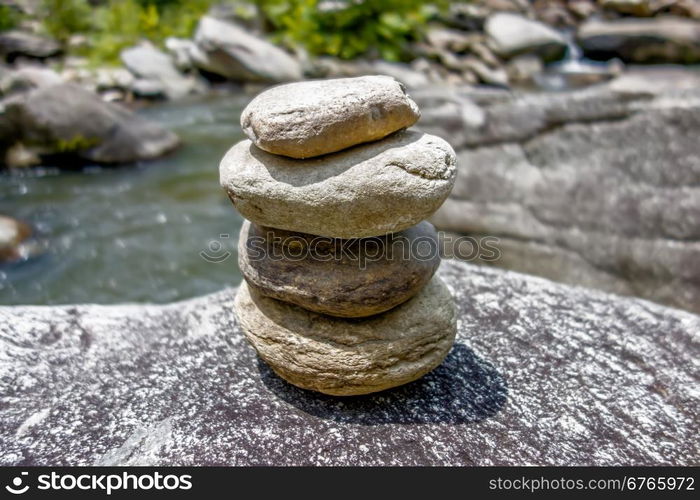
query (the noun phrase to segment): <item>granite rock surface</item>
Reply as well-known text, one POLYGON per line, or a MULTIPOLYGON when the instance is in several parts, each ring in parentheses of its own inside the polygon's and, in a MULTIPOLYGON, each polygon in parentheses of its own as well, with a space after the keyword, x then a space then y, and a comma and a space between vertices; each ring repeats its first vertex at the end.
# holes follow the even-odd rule
POLYGON ((625 298, 496 269, 482 268, 454 261, 444 261, 438 273, 454 293, 459 312, 456 344, 442 365, 418 381, 375 395, 341 398, 312 393, 285 383, 257 358, 233 318, 234 289, 170 305, 115 305, 21 306, 0 308, 0 436, 2 465, 335 464, 405 464, 698 465, 698 357, 700 316, 636 299, 625 298))
POLYGON ((636 70, 608 84, 589 89, 541 95, 513 95, 479 106, 482 115, 473 112, 475 103, 455 101, 453 117, 425 114, 419 125, 424 131, 446 137, 457 151, 458 176, 452 193, 431 220, 438 229, 477 237, 497 237, 501 256, 492 264, 568 283, 594 287, 615 293, 638 296, 700 313, 700 159, 695 131, 700 127, 700 79, 694 72, 677 70, 636 70))

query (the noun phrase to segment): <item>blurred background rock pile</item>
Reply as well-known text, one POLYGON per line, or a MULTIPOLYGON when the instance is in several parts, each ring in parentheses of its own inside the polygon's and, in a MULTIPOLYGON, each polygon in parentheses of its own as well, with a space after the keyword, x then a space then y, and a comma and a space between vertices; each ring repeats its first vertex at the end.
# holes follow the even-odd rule
POLYGON ((622 70, 623 63, 673 63, 692 64, 700 62, 700 2, 693 0, 482 0, 448 2, 420 0, 373 2, 336 0, 237 0, 218 2, 211 0, 4 0, 0 4, 0 54, 9 66, 3 69, 3 93, 23 87, 46 84, 58 78, 77 83, 101 93, 106 100, 130 100, 134 98, 177 98, 190 93, 205 92, 209 84, 227 81, 272 83, 309 78, 391 73, 413 88, 430 83, 487 84, 505 87, 553 84, 541 74, 584 59, 577 72, 588 70, 589 81, 582 75, 579 84, 604 79, 622 70), (41 63, 56 72, 11 70, 41 63))
POLYGON ((417 127, 448 139, 459 155, 459 174, 454 193, 432 221, 441 229, 478 239, 489 235, 499 238, 499 258, 493 262, 463 248, 447 247, 446 253, 570 283, 641 297, 700 312, 700 156, 697 145, 700 121, 700 0, 485 0, 459 1, 391 0, 381 2, 332 0, 182 1, 176 0, 1 0, 0 5, 0 153, 0 213, 13 217, 1 243, 3 260, 15 262, 0 267, 0 303, 118 302, 128 300, 168 301, 212 291, 240 280, 199 255, 214 249, 234 269, 237 226, 222 226, 227 207, 217 188, 215 165, 229 143, 243 137, 237 117, 254 92, 278 82, 387 73, 404 83, 424 113, 417 127))

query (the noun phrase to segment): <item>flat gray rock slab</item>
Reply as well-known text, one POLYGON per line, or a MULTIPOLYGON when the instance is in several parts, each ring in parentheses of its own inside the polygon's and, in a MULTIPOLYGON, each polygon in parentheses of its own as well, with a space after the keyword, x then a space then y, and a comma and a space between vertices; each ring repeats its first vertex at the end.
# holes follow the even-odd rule
MULTIPOLYGON (((453 121, 458 114, 449 111, 449 100, 432 107, 442 112, 424 113, 425 131, 445 138, 456 148, 458 172, 452 194, 431 219, 438 229, 479 237, 497 237, 501 256, 494 265, 571 284, 593 287, 618 294, 633 295, 700 314, 700 150, 697 143, 700 121, 700 72, 655 70, 633 72, 609 84, 576 91, 513 96, 511 100, 484 106, 481 115, 472 112, 475 106, 455 97, 454 107, 476 118, 473 125, 453 121)), ((417 99, 423 110, 431 110, 429 92, 417 99)))
POLYGON ((0 307, 0 458, 2 465, 335 464, 601 464, 698 464, 698 355, 700 316, 654 304, 563 285, 515 273, 445 260, 439 273, 452 290, 459 308, 458 341, 444 364, 423 379, 387 392, 355 398, 337 398, 300 390, 282 381, 260 362, 234 322, 233 289, 171 305, 0 307))

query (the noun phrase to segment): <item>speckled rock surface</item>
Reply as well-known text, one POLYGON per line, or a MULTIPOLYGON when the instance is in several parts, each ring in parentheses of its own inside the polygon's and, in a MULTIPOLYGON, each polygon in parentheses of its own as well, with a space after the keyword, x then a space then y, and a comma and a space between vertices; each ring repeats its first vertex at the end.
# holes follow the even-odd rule
POLYGON ((456 331, 456 311, 448 289, 439 277, 434 278, 412 299, 385 313, 361 319, 336 318, 315 313, 293 305, 259 295, 245 284, 241 285, 235 298, 235 308, 239 326, 260 356, 282 378, 299 387, 337 396, 362 395, 380 391, 416 380, 439 365, 452 347, 456 331))
POLYGON ((697 370, 700 316, 650 303, 567 286, 510 272, 445 260, 438 273, 452 289, 459 311, 457 343, 442 365, 419 381, 386 392, 355 398, 337 398, 300 390, 280 380, 258 359, 236 325, 232 309, 234 289, 171 305, 0 307, 0 443, 2 464, 501 464, 699 464, 697 370))
POLYGON ((368 76, 362 77, 301 82, 277 86, 262 93, 250 102, 241 115, 241 126, 248 137, 260 148, 268 152, 295 158, 307 158, 334 152, 362 143, 380 139, 400 129, 411 126, 418 120, 420 113, 417 106, 406 93, 404 86, 393 78, 385 76, 368 76))
POLYGON ((240 233, 238 248, 238 265, 248 284, 262 295, 298 305, 310 310, 339 317, 362 317, 386 311, 411 298, 431 279, 440 262, 440 244, 435 226, 425 221, 404 231, 380 237, 351 240, 341 240, 260 227, 245 220, 240 233))
POLYGON ((440 137, 409 130, 395 133, 383 140, 361 145, 333 154, 305 160, 297 160, 269 154, 256 147, 248 140, 239 142, 226 153, 220 164, 220 182, 239 211, 244 217, 260 225, 328 237, 347 238, 374 236, 400 231, 414 225, 430 216, 447 197, 454 183, 456 174, 455 155, 450 145, 440 137))

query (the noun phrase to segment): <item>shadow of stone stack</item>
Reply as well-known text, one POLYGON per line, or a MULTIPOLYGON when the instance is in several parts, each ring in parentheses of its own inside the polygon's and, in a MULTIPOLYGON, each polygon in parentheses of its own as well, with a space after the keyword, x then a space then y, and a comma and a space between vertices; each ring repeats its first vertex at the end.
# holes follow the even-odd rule
POLYGON ((405 129, 415 123, 421 114, 401 84, 389 76, 364 77, 294 83, 275 87, 258 95, 241 114, 241 124, 248 138, 228 150, 220 165, 220 181, 236 208, 246 219, 239 238, 239 263, 244 279, 234 303, 239 325, 260 356, 279 376, 299 387, 333 395, 355 395, 376 392, 413 381, 438 366, 450 350, 456 333, 456 314, 452 298, 445 284, 434 274, 440 262, 438 236, 434 227, 425 221, 448 197, 456 176, 455 154, 449 144, 436 136, 405 129))

